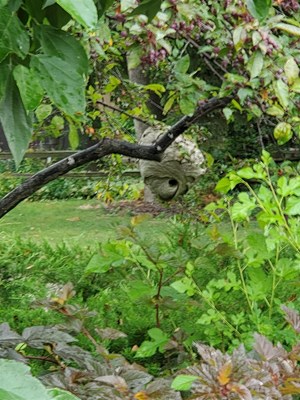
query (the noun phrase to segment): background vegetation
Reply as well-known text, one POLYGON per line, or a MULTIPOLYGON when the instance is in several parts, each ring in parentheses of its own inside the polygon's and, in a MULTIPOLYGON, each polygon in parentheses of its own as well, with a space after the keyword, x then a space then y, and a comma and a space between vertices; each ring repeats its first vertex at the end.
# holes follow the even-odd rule
POLYGON ((22 158, 29 144, 32 151, 44 145, 59 146, 66 137, 72 150, 82 148, 105 139, 134 145, 136 122, 156 125, 158 120, 172 126, 180 117, 195 115, 217 99, 224 100, 227 105, 199 119, 184 134, 194 139, 206 154, 208 173, 184 198, 159 207, 159 216, 137 212, 144 191, 139 181, 120 178, 128 163, 118 155, 99 159, 97 168, 105 168, 109 175, 101 181, 62 179, 51 182, 0 221, 0 374, 0 399, 46 399, 177 400, 184 399, 299 399, 299 351, 300 187, 298 154, 299 140, 299 47, 300 25, 299 3, 295 1, 146 1, 0 0, 0 120, 15 163, 1 162, 0 192, 3 197, 24 179, 12 173, 38 173, 45 163, 22 158), (119 200, 134 206, 128 211, 124 208, 119 200))

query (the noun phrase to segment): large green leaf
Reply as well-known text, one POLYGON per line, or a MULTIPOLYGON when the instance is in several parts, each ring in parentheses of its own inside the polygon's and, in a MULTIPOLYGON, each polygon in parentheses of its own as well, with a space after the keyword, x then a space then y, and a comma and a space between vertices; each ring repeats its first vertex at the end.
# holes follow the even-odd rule
POLYGON ((198 378, 197 376, 187 375, 178 375, 173 381, 171 387, 172 388, 176 390, 189 390, 191 387, 193 382, 197 380, 198 378))
POLYGON ((162 0, 143 0, 138 7, 136 7, 130 15, 130 16, 139 15, 146 15, 149 23, 156 15, 160 10, 161 6, 162 0))
POLYGON ((113 4, 114 0, 99 0, 97 1, 99 17, 101 17, 109 7, 113 4))
POLYGON ((19 64, 15 67, 13 71, 13 75, 19 89, 20 93, 24 106, 26 110, 34 110, 40 103, 44 95, 44 91, 39 82, 39 80, 35 73, 32 69, 29 69, 24 66, 19 64))
POLYGON ((71 17, 69 13, 68 13, 61 7, 57 4, 50 3, 46 2, 48 3, 44 5, 46 18, 47 18, 51 25, 57 28, 61 28, 67 24, 71 19, 71 17))
POLYGON ((275 28, 280 29, 288 33, 296 36, 300 36, 300 27, 293 25, 285 23, 278 23, 275 27, 275 28))
POLYGON ((0 399, 3 400, 24 400, 24 397, 21 397, 11 392, 0 388, 0 399))
POLYGON ((51 396, 51 398, 58 400, 80 400, 79 398, 71 393, 61 389, 56 388, 54 389, 49 389, 48 392, 51 396))
POLYGON ((0 383, 0 395, 2 400, 50 400, 51 396, 47 392, 43 385, 35 378, 30 375, 30 371, 29 367, 19 362, 4 359, 0 359, 0 374, 1 378, 0 383), (10 397, 7 397, 9 393, 10 397))
POLYGON ((80 114, 84 113, 85 107, 85 80, 83 76, 78 73, 76 63, 70 63, 58 57, 42 55, 32 57, 32 67, 38 72, 41 84, 54 104, 68 115, 80 114))
POLYGON ((93 0, 82 0, 78 1, 70 0, 56 0, 57 4, 58 4, 66 11, 72 16, 72 18, 84 26, 88 28, 94 28, 97 23, 98 17, 96 7, 93 0))
POLYGON ((0 14, 0 33, 1 31, 0 40, 0 63, 9 53, 14 53, 21 58, 25 58, 29 50, 29 39, 28 35, 23 26, 19 20, 16 15, 9 11, 8 7, 2 7, 0 14))
POLYGON ((5 7, 3 6, 7 5, 8 1, 9 0, 0 0, 0 8, 5 7))
POLYGON ((299 197, 294 196, 287 198, 286 209, 285 211, 287 215, 300 215, 300 204, 299 197))
POLYGON ((180 59, 176 62, 174 70, 175 70, 175 73, 179 73, 183 74, 187 73, 188 70, 190 65, 190 59, 189 55, 186 55, 180 59))
POLYGON ((293 135, 292 128, 290 124, 285 122, 279 122, 274 129, 274 136, 280 146, 287 142, 291 139, 293 135))
POLYGON ((72 150, 73 150, 77 149, 80 143, 80 141, 78 131, 75 125, 71 124, 70 123, 69 130, 68 139, 72 150))
POLYGON ((86 52, 80 43, 77 39, 66 32, 52 27, 43 25, 40 28, 38 32, 40 39, 42 47, 43 53, 49 56, 59 57, 71 64, 76 64, 76 68, 79 74, 87 75, 89 66, 88 62, 88 58, 86 52))
POLYGON ((289 57, 284 66, 284 71, 288 81, 288 84, 292 84, 295 82, 299 75, 299 68, 297 63, 293 57, 289 57))
POLYGON ((45 16, 45 12, 43 9, 44 0, 23 0, 24 6, 31 18, 39 22, 40 23, 42 23, 45 16))
POLYGON ((248 0, 246 1, 247 7, 252 16, 260 21, 265 19, 268 15, 272 2, 271 0, 248 0))
POLYGON ((9 146, 14 158, 16 165, 19 165, 28 146, 32 133, 32 122, 30 114, 27 114, 22 102, 19 91, 11 73, 7 77, 7 84, 0 102, 0 120, 9 146))
POLYGON ((250 74, 250 78, 251 80, 258 76, 261 72, 264 64, 264 61, 262 53, 260 50, 256 50, 250 58, 247 64, 247 69, 249 70, 250 74))
POLYGON ((277 97, 280 104, 283 108, 285 110, 286 110, 289 104, 289 89, 287 84, 285 83, 280 79, 276 81, 275 81, 273 85, 275 94, 277 97))

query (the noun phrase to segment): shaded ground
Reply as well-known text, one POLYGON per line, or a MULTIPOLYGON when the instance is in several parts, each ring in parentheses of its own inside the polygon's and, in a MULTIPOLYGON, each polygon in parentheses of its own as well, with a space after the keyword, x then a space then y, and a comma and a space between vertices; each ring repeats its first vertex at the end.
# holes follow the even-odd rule
POLYGON ((183 207, 179 204, 164 205, 157 203, 147 203, 142 200, 138 200, 136 201, 126 201, 112 202, 114 203, 104 205, 104 208, 110 212, 125 213, 129 213, 133 215, 142 214, 150 214, 153 216, 170 216, 176 214, 180 214, 184 211, 183 207))

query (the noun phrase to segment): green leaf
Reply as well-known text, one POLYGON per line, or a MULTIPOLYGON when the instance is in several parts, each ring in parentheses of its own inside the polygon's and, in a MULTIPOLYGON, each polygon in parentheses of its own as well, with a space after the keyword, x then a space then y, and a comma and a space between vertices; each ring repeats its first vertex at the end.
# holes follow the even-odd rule
POLYGON ((60 5, 63 9, 69 13, 72 17, 75 20, 85 27, 88 28, 93 28, 96 26, 98 19, 97 10, 95 4, 93 0, 82 0, 78 1, 70 0, 56 0, 56 3, 60 5))
POLYGON ((161 329, 157 328, 153 328, 148 331, 149 336, 151 337, 152 341, 144 341, 141 345, 136 354, 136 357, 149 357, 155 354, 158 349, 160 352, 164 352, 165 349, 165 345, 169 342, 169 336, 162 331, 161 329))
POLYGON ((36 116, 38 121, 41 122, 45 120, 52 112, 52 106, 48 104, 42 104, 35 110, 35 114, 36 116))
POLYGON ((286 62, 284 66, 285 75, 286 75, 288 82, 289 85, 293 84, 298 77, 299 75, 299 68, 294 58, 292 57, 290 57, 286 62))
POLYGON ((174 95, 171 95, 167 101, 164 106, 163 113, 165 115, 169 112, 172 107, 177 96, 175 95, 177 94, 172 94, 174 95))
POLYGON ((293 135, 292 128, 290 124, 285 122, 279 122, 274 129, 274 136, 277 141, 279 145, 281 145, 287 142, 291 139, 293 135))
POLYGON ((136 280, 131 282, 130 283, 128 289, 128 295, 133 302, 143 297, 151 298, 155 293, 155 288, 150 286, 149 283, 147 283, 143 281, 136 280))
POLYGON ((215 190, 219 192, 224 194, 229 193, 227 192, 231 190, 231 185, 230 181, 228 177, 223 177, 225 178, 220 179, 217 184, 215 188, 215 190))
POLYGON ((244 27, 240 26, 239 26, 233 30, 233 40, 234 46, 236 51, 239 51, 243 46, 247 38, 247 33, 244 27))
POLYGON ((1 400, 47 400, 51 400, 51 397, 46 390, 39 380, 35 378, 30 375, 30 368, 24 364, 19 362, 4 359, 0 359, 0 374, 1 378, 0 383, 0 389, 2 393, 0 392, 1 400), (3 397, 7 395, 3 394, 4 393, 9 393, 10 397, 3 397))
POLYGON ((106 93, 110 93, 114 91, 121 83, 121 80, 116 77, 112 75, 109 78, 109 83, 105 86, 104 91, 106 93))
POLYGON ((136 7, 130 15, 130 16, 141 15, 146 15, 148 19, 148 24, 154 18, 159 11, 160 11, 161 7, 162 0, 143 0, 138 7, 136 7))
POLYGON ((68 115, 83 114, 85 110, 85 78, 77 72, 76 63, 69 63, 57 57, 42 55, 32 57, 32 66, 37 72, 39 74, 40 82, 43 87, 54 104, 68 115))
POLYGON ((142 48, 140 45, 138 45, 131 48, 127 55, 127 65, 128 71, 137 67, 141 64, 142 48))
POLYGON ((247 64, 247 69, 250 73, 250 80, 251 80, 258 76, 261 72, 263 68, 264 62, 264 60, 262 52, 260 50, 256 50, 252 55, 249 60, 247 64))
POLYGON ((190 64, 190 59, 189 55, 185 55, 185 56, 181 58, 181 59, 176 62, 174 71, 176 72, 174 73, 179 73, 184 74, 188 71, 190 64))
POLYGON ((79 398, 71 393, 61 389, 56 388, 54 389, 48 389, 48 390, 49 395, 50 393, 51 399, 62 400, 80 400, 79 398))
POLYGON ((300 36, 300 27, 298 27, 294 25, 283 23, 277 23, 275 27, 276 29, 280 29, 295 36, 300 36))
POLYGON ((269 107, 266 111, 267 114, 273 116, 279 117, 283 117, 284 113, 284 111, 280 105, 278 104, 274 104, 273 106, 269 107))
POLYGON ((192 383, 198 379, 198 377, 197 376, 187 375, 178 375, 173 381, 171 385, 171 388, 175 390, 182 391, 186 391, 191 389, 192 385, 192 383))
POLYGON ((57 1, 55 0, 45 0, 43 7, 44 9, 52 5, 57 1))
POLYGON ((50 5, 50 1, 48 6, 46 8, 46 5, 44 6, 45 10, 45 14, 47 19, 53 27, 59 28, 63 28, 71 19, 71 18, 70 14, 63 9, 59 5, 52 1, 50 5))
POLYGON ((251 213, 256 207, 257 206, 254 199, 250 198, 248 194, 246 192, 243 192, 239 193, 238 198, 241 202, 235 202, 232 207, 231 210, 233 220, 238 221, 248 220, 249 217, 251 213))
POLYGON ((38 21, 36 22, 42 23, 44 18, 45 18, 45 12, 43 8, 44 0, 25 0, 24 3, 26 10, 32 19, 38 21))
POLYGON ((140 358, 145 358, 153 356, 156 352, 158 347, 156 342, 150 341, 144 341, 139 348, 136 353, 135 357, 140 358))
POLYGON ((295 215, 300 215, 300 204, 299 197, 293 196, 287 199, 286 207, 285 212, 288 215, 294 216, 295 215))
POLYGON ((280 79, 273 83, 275 94, 284 110, 286 110, 289 104, 289 89, 287 85, 280 79))
POLYGON ((292 91, 298 93, 300 93, 300 78, 296 78, 291 88, 292 91))
POLYGON ((100 17, 104 14, 106 10, 108 10, 110 6, 114 3, 114 0, 101 0, 98 2, 100 10, 99 13, 99 17, 100 17))
POLYGON ((247 7, 252 16, 260 21, 264 20, 267 17, 269 13, 270 8, 272 4, 271 0, 246 0, 247 7))
POLYGON ((26 110, 34 110, 40 103, 44 95, 44 91, 39 82, 38 78, 33 70, 29 69, 24 66, 19 64, 15 67, 13 71, 13 75, 19 89, 20 93, 24 106, 26 110))
POLYGON ((186 115, 190 115, 194 113, 196 107, 196 103, 195 100, 190 98, 190 97, 185 96, 180 98, 179 105, 181 112, 186 115))
POLYGON ((8 54, 13 53, 24 59, 28 53, 29 49, 29 37, 25 29, 19 20, 16 15, 9 11, 8 7, 2 7, 0 14, 0 30, 1 34, 0 39, 0 63, 8 54))
POLYGON ((99 253, 97 253, 93 255, 85 269, 85 274, 98 273, 100 274, 105 273, 111 268, 111 265, 108 260, 103 258, 99 253))
POLYGON ((0 64, 0 102, 2 98, 5 95, 7 88, 9 76, 11 73, 10 66, 8 62, 3 62, 5 63, 0 64))
POLYGON ((192 279, 188 277, 185 277, 172 283, 170 286, 180 293, 185 293, 189 296, 193 296, 195 294, 196 290, 195 284, 194 283, 192 279))
POLYGON ((222 109, 224 115, 226 119, 226 121, 233 121, 234 112, 231 108, 227 107, 225 107, 224 109, 223 107, 223 111, 222 109))
POLYGON ((74 150, 78 148, 80 142, 79 137, 78 131, 75 125, 71 123, 69 126, 69 130, 68 139, 72 150, 74 150))
POLYGON ((17 166, 19 165, 28 146, 32 135, 32 122, 31 115, 28 115, 23 105, 19 91, 13 78, 11 73, 7 77, 7 85, 0 103, 0 120, 10 149, 13 155, 14 160, 17 166))
POLYGON ((3 400, 24 400, 24 397, 21 397, 13 393, 0 388, 0 399, 3 400))
POLYGON ((254 172, 252 168, 248 167, 246 167, 237 171, 237 175, 244 179, 251 179, 256 177, 256 173, 254 172))
POLYGON ((149 330, 148 329, 148 333, 151 338, 157 342, 161 342, 168 341, 168 337, 161 329, 157 328, 153 328, 149 330))
POLYGON ((245 101, 247 97, 252 97, 253 93, 253 90, 251 89, 246 88, 242 88, 238 90, 237 94, 239 98, 242 105, 244 104, 244 100, 245 101))
POLYGON ((161 96, 166 90, 164 86, 160 84, 149 84, 143 87, 145 88, 143 89, 152 91, 159 96, 161 96))
POLYGON ((39 27, 38 34, 41 44, 43 52, 46 55, 60 58, 71 64, 77 65, 75 68, 80 75, 88 75, 89 63, 86 51, 78 40, 67 32, 55 28, 50 26, 43 25, 39 27))

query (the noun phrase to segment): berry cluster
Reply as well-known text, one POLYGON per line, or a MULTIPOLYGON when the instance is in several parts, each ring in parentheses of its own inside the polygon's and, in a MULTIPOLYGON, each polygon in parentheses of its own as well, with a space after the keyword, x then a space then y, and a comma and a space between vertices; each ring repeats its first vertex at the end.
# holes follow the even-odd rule
POLYGON ((153 49, 152 49, 148 52, 149 53, 142 56, 141 59, 142 64, 147 65, 157 65, 159 61, 160 61, 164 60, 167 56, 167 51, 163 48, 160 49, 157 50, 153 49))
POLYGON ((280 0, 282 1, 278 2, 280 6, 283 10, 285 12, 290 14, 293 12, 299 11, 300 7, 298 0, 280 0))

